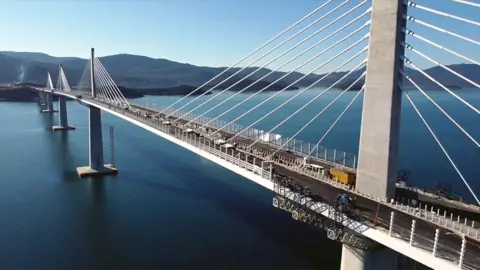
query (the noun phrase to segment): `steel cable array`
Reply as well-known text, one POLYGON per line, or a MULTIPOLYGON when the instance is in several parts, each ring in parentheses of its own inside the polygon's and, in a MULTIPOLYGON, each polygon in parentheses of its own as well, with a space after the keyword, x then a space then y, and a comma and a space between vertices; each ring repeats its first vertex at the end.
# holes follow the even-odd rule
MULTIPOLYGON (((462 53, 457 49, 445 46, 425 35, 414 32, 411 28, 418 27, 417 31, 428 30, 432 33, 436 32, 441 33, 450 38, 455 39, 457 43, 461 41, 473 46, 480 46, 480 42, 474 38, 457 32, 461 29, 454 31, 435 25, 442 22, 436 21, 433 23, 418 18, 423 14, 427 14, 437 19, 446 18, 476 29, 480 28, 480 22, 469 19, 458 15, 421 5, 411 1, 405 2, 409 6, 409 14, 404 15, 408 23, 406 27, 402 29, 406 36, 406 41, 402 43, 407 55, 401 57, 405 64, 405 68, 401 73, 402 77, 407 80, 400 86, 406 98, 429 132, 432 137, 443 153, 476 202, 480 205, 480 201, 474 191, 461 171, 438 137, 433 128, 428 122, 416 104, 409 90, 410 85, 417 90, 456 127, 474 144, 477 151, 480 149, 480 142, 463 126, 457 121, 428 94, 428 89, 419 82, 420 78, 425 78, 435 86, 443 90, 467 107, 467 108, 475 113, 474 118, 478 122, 479 109, 463 98, 459 93, 455 93, 447 83, 442 82, 443 78, 436 78, 435 74, 421 68, 419 62, 424 61, 441 69, 447 74, 460 81, 465 82, 472 87, 480 90, 480 83, 479 81, 469 77, 453 67, 448 66, 439 59, 443 54, 438 54, 434 57, 429 53, 425 53, 426 49, 421 48, 422 45, 436 49, 440 52, 445 52, 466 62, 475 65, 480 66, 480 62, 462 53), (410 12, 418 12, 419 15, 411 16, 410 12), (412 70, 405 69, 410 67, 412 70), (413 43, 419 43, 418 46, 413 43)), ((480 7, 480 5, 469 1, 459 0, 451 0, 454 2, 475 7, 480 7)))
MULTIPOLYGON (((224 89, 212 97, 186 113, 184 114, 187 115, 200 107, 204 105, 213 99, 224 93, 256 73, 288 53, 304 43, 314 37, 321 32, 330 25, 337 21, 335 20, 327 24, 327 27, 323 27, 310 35, 306 38, 289 49, 260 67, 259 67, 230 86, 224 89)), ((285 41, 275 47, 271 49, 255 60, 255 61, 244 67, 226 79, 219 83, 213 87, 208 91, 204 92, 200 95, 195 98, 172 113, 172 114, 182 109, 195 101, 203 96, 210 91, 215 89, 222 84, 232 78, 246 68, 257 62, 276 50, 278 48, 303 32, 314 25, 312 22, 311 25, 305 28, 285 41)), ((340 5, 335 8, 315 21, 315 23, 320 21, 344 5, 351 0, 347 0, 340 5)), ((368 1, 364 0, 361 4, 362 5, 368 1)), ((351 9, 349 13, 355 10, 356 9, 351 9)), ((177 119, 173 122, 175 122, 179 119, 177 119)), ((259 80, 256 80, 257 83, 259 80)))
POLYGON ((47 77, 46 88, 50 90, 54 90, 54 88, 51 77, 50 73, 48 73, 47 77))
MULTIPOLYGON (((295 139, 298 135, 322 114, 341 97, 348 91, 353 87, 362 79, 363 79, 366 73, 365 72, 361 75, 335 98, 305 124, 293 135, 275 151, 272 155, 274 155, 291 141, 295 139)), ((362 67, 366 64, 366 60, 365 60, 353 70, 338 80, 329 87, 316 96, 311 100, 303 106, 281 122, 269 131, 267 133, 271 132, 280 126, 287 121, 292 117, 298 113, 312 102, 329 90, 333 88, 340 82, 343 80, 354 71, 355 71, 362 67)), ((360 91, 356 94, 352 100, 352 103, 361 92, 363 91, 364 87, 362 87, 360 91)), ((260 140, 257 140, 248 147, 251 147, 260 140)), ((318 146, 320 142, 315 145, 314 148, 318 146)), ((312 150, 306 158, 314 151, 312 150)), ((351 106, 347 106, 347 110, 348 108, 351 106)))
MULTIPOLYGON (((350 21, 341 27, 325 37, 315 43, 305 50, 295 56, 281 65, 260 78, 255 81, 246 87, 220 102, 213 107, 202 113, 193 119, 188 122, 188 124, 203 116, 213 110, 220 106, 229 100, 242 93, 251 87, 269 76, 278 70, 289 64, 300 57, 313 49, 344 29, 356 22, 365 16, 370 14, 372 8, 369 8, 363 13, 350 21)), ((235 106, 237 107, 245 102, 250 99, 266 90, 269 87, 301 68, 322 55, 322 53, 313 58, 292 70, 287 73, 265 87, 253 94, 249 97, 235 106)), ((335 22, 341 19, 357 9, 360 6, 364 4, 363 2, 348 11, 327 25, 321 28, 322 31, 330 26, 335 22)), ((207 124, 214 121, 234 108, 232 108, 229 110, 224 112, 220 115, 210 120, 207 124)), ((342 41, 338 41, 335 44, 330 46, 331 49, 342 41)), ((192 112, 200 107, 200 105, 186 113, 192 112)), ((291 48, 294 49, 298 44, 291 48)), ((302 44, 306 39, 301 42, 302 44)), ((212 97, 209 101, 213 99, 212 97)), ((273 59, 275 60, 279 58, 273 59)), ((309 39, 310 37, 306 38, 309 39)))
MULTIPOLYGON (((313 11, 308 14, 268 41, 244 57, 231 66, 215 76, 214 77, 195 89, 195 90, 178 100, 157 114, 158 115, 163 113, 177 104, 181 101, 195 93, 203 88, 213 81, 250 57, 273 42, 286 33, 306 20, 311 17, 330 3, 335 0, 329 0, 321 5, 313 11)), ((255 60, 246 66, 242 68, 233 75, 222 81, 220 84, 242 71, 247 67, 255 63, 262 58, 267 54, 279 47, 305 31, 315 24, 321 20, 317 19, 288 39, 283 42, 279 45, 270 51, 255 60)), ((179 108, 173 112, 168 115, 170 115, 179 110, 179 108)), ((213 90, 216 86, 212 87, 213 90)), ((352 0, 348 0, 347 2, 352 0)))
POLYGON ((104 97, 117 104, 121 106, 131 108, 129 103, 123 95, 111 77, 108 73, 99 59, 95 57, 94 61, 94 65, 96 78, 94 79, 98 82, 97 89, 101 89, 104 93, 104 97))
MULTIPOLYGON (((292 73, 302 67, 310 63, 343 42, 369 25, 369 21, 362 26, 343 38, 328 47, 305 62, 295 68, 257 92, 251 95, 244 100, 213 118, 202 126, 205 126, 219 118, 229 112, 241 105, 252 98, 261 93, 276 83, 285 78, 292 73)), ((336 55, 336 57, 331 58, 323 63, 313 70, 312 70, 295 81, 272 96, 267 100, 263 101, 266 102, 273 98, 281 93, 285 91, 290 87, 296 84, 307 77, 337 58, 337 57, 341 55, 336 55)), ((250 112, 250 111, 238 117, 226 125, 220 128, 222 129, 236 121, 250 112)), ((362 41, 367 39, 366 35, 362 41)), ((264 104, 263 103, 258 105, 260 106, 264 104)))
MULTIPOLYGON (((448 160, 455 170, 458 175, 466 186, 478 204, 480 205, 480 201, 471 187, 451 157, 448 153, 443 145, 440 141, 435 133, 427 122, 422 114, 419 110, 410 96, 407 91, 403 91, 405 94, 407 99, 430 133, 448 160)), ((402 88, 404 87, 400 85, 401 89, 402 88)))
POLYGON ((114 103, 124 104, 122 97, 117 93, 115 88, 115 84, 113 84, 108 81, 104 71, 100 68, 100 64, 98 60, 99 59, 95 59, 95 66, 94 64, 96 78, 95 79, 97 91, 99 91, 100 96, 114 103))
MULTIPOLYGON (((305 160, 307 160, 323 141, 325 138, 334 127, 339 121, 342 117, 354 103, 360 95, 365 90, 365 86, 363 86, 352 99, 347 105, 345 108, 334 121, 331 125, 325 132, 324 134, 318 141, 305 157, 305 160)), ((347 88, 344 92, 349 90, 347 88)))
MULTIPOLYGON (((304 109, 309 105, 346 78, 354 72, 363 67, 364 67, 367 61, 365 59, 354 68, 335 82, 311 99, 301 107, 280 122, 268 131, 267 130, 267 134, 269 134, 296 115, 304 109)), ((318 113, 304 126, 288 140, 278 149, 273 154, 277 153, 279 149, 283 148, 283 146, 287 145, 289 141, 293 139, 305 128, 311 123, 315 120, 329 107, 340 97, 348 90, 352 88, 363 76, 363 74, 348 87, 343 91, 330 103, 322 110, 318 113)), ((287 104, 300 94, 302 93, 302 91, 293 96, 259 119, 253 124, 250 126, 252 126, 258 121, 258 122, 264 119, 277 110, 281 108, 287 104)), ((363 53, 367 51, 367 47, 342 64, 341 66, 349 62, 363 53)), ((248 148, 252 147, 255 144, 261 140, 258 139, 248 146, 248 148)), ((303 91, 307 90, 317 84, 315 83, 310 86, 304 89, 303 91)))
MULTIPOLYGON (((267 102, 275 97, 279 94, 303 79, 307 76, 311 74, 343 55, 351 49, 355 47, 359 44, 368 39, 369 33, 343 50, 320 65, 315 68, 311 71, 303 76, 302 77, 276 93, 255 106, 218 129, 211 135, 213 135, 217 133, 236 121, 258 108, 267 102)), ((333 69, 328 73, 323 76, 307 87, 303 89, 291 98, 290 97, 289 101, 298 96, 307 90, 313 87, 339 69, 343 67, 361 54, 367 51, 368 47, 366 47, 357 54, 333 69)), ((241 131, 229 139, 236 137, 246 130, 262 120, 273 112, 277 110, 277 108, 271 111, 261 118, 257 120, 252 124, 245 128, 241 131)))
POLYGON ((59 74, 57 80, 56 89, 61 90, 66 92, 70 92, 72 91, 66 77, 62 66, 60 64, 59 69, 59 74))
MULTIPOLYGON (((185 114, 187 115, 192 112, 196 110, 220 95, 231 89, 238 84, 256 73, 267 66, 298 47, 317 35, 341 19, 353 12, 359 7, 368 2, 365 0, 345 13, 310 35, 287 50, 257 69, 252 72, 238 81, 215 95, 189 111, 185 114)), ((229 99, 248 89, 253 85, 261 81, 268 76, 283 67, 290 63, 294 60, 300 57, 327 39, 324 38, 291 59, 262 77, 256 80, 248 86, 244 88, 229 98, 229 99)), ((339 6, 326 14, 319 19, 322 19, 329 15, 335 11, 342 6, 339 6)), ((365 15, 368 12, 366 12, 349 24, 342 27, 341 29, 345 28, 365 15)), ((188 105, 188 103, 181 108, 179 110, 188 105)), ((339 33, 340 29, 335 32, 335 33, 339 33)), ((329 37, 333 36, 335 34, 330 34, 329 37)), ((209 89, 211 90, 216 89, 215 88, 209 89)), ((270 51, 272 51, 277 48, 275 48, 270 51)), ((195 100, 190 101, 194 102, 195 100)))
MULTIPOLYGON (((95 77, 94 79, 96 88, 96 96, 101 98, 110 103, 118 105, 127 108, 131 108, 129 103, 106 70, 100 60, 96 56, 93 60, 94 71, 95 77)), ((84 71, 78 85, 75 90, 86 93, 87 95, 91 95, 91 70, 92 60, 88 59, 84 71)))
POLYGON ((480 7, 480 3, 475 3, 470 1, 464 0, 451 0, 458 3, 459 3, 468 5, 476 7, 480 7))
POLYGON ((86 62, 86 65, 83 72, 80 80, 75 89, 74 87, 74 90, 82 92, 87 92, 85 93, 90 94, 91 92, 90 72, 91 68, 91 61, 89 58, 86 62))

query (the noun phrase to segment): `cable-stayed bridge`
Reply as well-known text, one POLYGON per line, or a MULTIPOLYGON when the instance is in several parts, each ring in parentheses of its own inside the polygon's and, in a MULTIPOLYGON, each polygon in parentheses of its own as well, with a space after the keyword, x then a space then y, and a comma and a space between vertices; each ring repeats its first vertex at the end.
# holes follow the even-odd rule
MULTIPOLYGON (((471 113, 473 121, 478 121, 479 109, 440 78, 420 68, 426 61, 474 88, 480 88, 479 81, 452 68, 442 61, 444 54, 475 65, 480 64, 462 48, 473 47, 477 49, 480 44, 468 29, 480 29, 480 22, 454 14, 460 7, 480 10, 480 4, 472 1, 454 0, 448 2, 453 8, 447 11, 437 10, 433 1, 424 1, 420 4, 409 1, 330 0, 324 2, 316 9, 189 94, 165 107, 145 106, 131 103, 122 94, 93 50, 78 84, 71 89, 61 65, 56 86, 48 73, 46 88, 37 88, 45 113, 54 112, 53 95, 59 96, 59 125, 54 130, 74 129, 68 124, 66 99, 76 100, 89 108, 89 165, 78 169, 80 176, 117 173, 117 168, 104 163, 101 121, 101 111, 115 115, 208 159, 273 191, 273 205, 291 213, 292 217, 325 230, 329 238, 343 243, 341 269, 413 269, 416 262, 433 269, 480 269, 480 234, 474 221, 461 216, 453 210, 437 205, 420 204, 414 200, 403 200, 397 196, 397 161, 399 145, 400 113, 402 99, 409 103, 439 148, 476 201, 480 203, 468 179, 464 175, 410 93, 418 90, 472 145, 472 151, 479 151, 478 140, 438 102, 425 90, 434 86, 444 91, 471 113), (350 108, 363 96, 363 107, 358 156, 322 147, 322 142, 350 108), (349 91, 358 90, 332 123, 315 143, 299 141, 298 136, 349 91), (304 122, 290 139, 275 133, 279 127, 298 116, 328 92, 339 88, 337 96, 304 122), (267 131, 257 129, 257 124, 288 105, 299 96, 316 86, 324 87, 318 93, 267 131), (267 106, 269 102, 291 87, 306 81, 308 86, 301 88, 285 101, 264 112, 249 125, 239 125, 241 119, 267 106), (248 107, 248 101, 278 83, 286 81, 286 85, 256 105, 248 107), (356 205, 350 212, 339 209, 336 199, 340 193, 356 198, 356 205), (250 93, 245 99, 214 116, 206 116, 242 93, 250 93), (450 20, 464 24, 466 32, 437 26, 448 25, 450 20), (225 93, 248 79, 253 82, 230 96, 225 93), (269 81, 268 85, 254 92, 248 90, 261 81, 269 81), (242 111, 229 122, 222 119, 234 110, 242 111), (240 76, 239 81, 222 89, 223 83, 240 76), (452 39, 461 46, 451 46, 446 39, 452 39), (281 76, 271 79, 277 70, 284 71, 281 76), (264 71, 271 63, 276 63, 275 69, 264 71), (204 90, 220 89, 207 96, 204 90), (317 75, 320 70, 328 70, 326 74, 317 75), (419 83, 419 78, 430 83, 419 83), (434 32, 442 33, 437 35, 428 36, 434 32)), ((469 206, 471 212, 480 212, 480 208, 469 206)))

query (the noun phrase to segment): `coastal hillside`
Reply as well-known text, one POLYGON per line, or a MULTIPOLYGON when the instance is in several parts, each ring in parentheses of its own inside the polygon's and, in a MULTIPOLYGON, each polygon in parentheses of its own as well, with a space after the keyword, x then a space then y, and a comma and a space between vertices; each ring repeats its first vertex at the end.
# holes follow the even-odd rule
MULTIPOLYGON (((198 87, 226 69, 224 68, 204 67, 162 59, 156 59, 138 55, 120 54, 100 58, 103 64, 117 84, 122 87, 134 89, 173 89, 178 88, 187 89, 183 86, 198 87)), ((63 66, 68 79, 73 86, 80 80, 87 60, 74 57, 56 57, 40 53, 24 52, 0 52, 0 83, 27 82, 35 82, 43 85, 46 79, 45 72, 50 72, 55 81, 59 63, 63 66)), ((258 68, 252 67, 243 70, 224 83, 216 87, 216 89, 225 89, 229 87, 231 91, 239 91, 271 71, 265 68, 261 69, 249 78, 243 78, 258 68)), ((440 82, 455 89, 471 86, 468 82, 440 67, 435 67, 424 70, 430 75, 440 80, 440 82)), ((452 70, 480 84, 480 67, 472 64, 456 64, 447 66, 452 70)), ((269 91, 278 91, 293 83, 304 74, 298 72, 294 72, 268 88, 269 91)), ((406 69, 408 74, 419 84, 430 89, 439 88, 433 82, 417 71, 406 69)), ((259 91, 286 73, 283 72, 274 72, 260 82, 253 85, 247 91, 259 91)), ((291 90, 310 85, 324 75, 311 74, 301 81, 288 88, 291 90)), ((329 86, 347 73, 345 72, 335 72, 323 80, 319 86, 329 86)), ((337 87, 345 88, 365 70, 359 70, 354 72, 337 87)), ((238 69, 233 68, 205 87, 209 89, 222 80, 235 73, 238 69)), ((362 79, 358 85, 364 84, 362 79)), ((405 85, 411 85, 407 81, 405 85)))

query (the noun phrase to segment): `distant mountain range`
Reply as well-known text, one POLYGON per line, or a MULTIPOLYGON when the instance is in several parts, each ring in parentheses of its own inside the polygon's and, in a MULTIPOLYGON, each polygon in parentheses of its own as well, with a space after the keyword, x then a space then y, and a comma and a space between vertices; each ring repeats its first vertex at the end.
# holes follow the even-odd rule
MULTIPOLYGON (((183 86, 189 86, 198 87, 227 68, 203 67, 161 59, 155 59, 143 56, 123 54, 102 57, 100 60, 118 85, 127 88, 150 89, 173 89, 183 86)), ((43 53, 23 52, 0 52, 0 83, 10 83, 15 81, 45 83, 47 70, 52 74, 52 78, 55 82, 59 64, 63 65, 67 78, 72 86, 79 82, 87 61, 83 59, 74 57, 54 57, 43 53)), ((454 88, 471 87, 469 83, 454 75, 440 67, 433 67, 424 71, 444 84, 454 88)), ((447 66, 451 69, 480 84, 480 67, 472 64, 458 64, 447 66)), ((270 72, 271 70, 263 68, 231 89, 233 91, 238 91, 270 72)), ((305 74, 294 72, 271 87, 267 90, 274 91, 281 90, 305 74)), ((406 71, 418 84, 431 89, 438 87, 424 76, 418 72, 411 70, 406 71)), ((258 91, 285 74, 284 72, 273 72, 269 77, 251 87, 248 91, 258 91)), ((234 84, 258 68, 247 68, 216 89, 223 89, 234 84)), ((309 85, 319 79, 322 75, 311 74, 289 89, 294 89, 309 85)), ((329 86, 347 72, 336 72, 327 77, 319 86, 329 86)), ((338 85, 338 88, 345 88, 355 80, 364 70, 359 70, 352 73, 345 81, 338 85)), ((234 67, 205 88, 211 87, 240 69, 234 67)), ((353 88, 357 89, 364 83, 362 81, 353 88)))

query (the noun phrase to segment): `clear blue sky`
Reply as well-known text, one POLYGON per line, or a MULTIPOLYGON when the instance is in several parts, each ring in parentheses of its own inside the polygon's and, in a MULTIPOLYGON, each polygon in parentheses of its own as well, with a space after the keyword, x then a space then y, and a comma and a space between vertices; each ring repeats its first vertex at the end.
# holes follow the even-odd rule
MULTIPOLYGON (((0 20, 1 50, 42 52, 55 56, 74 56, 87 58, 90 47, 94 46, 99 56, 123 53, 136 54, 205 66, 229 66, 260 45, 326 1, 320 0, 0 0, 1 12, 0 20)), ((452 48, 479 60, 480 46, 445 38, 443 34, 436 33, 423 27, 412 26, 413 30, 452 48)), ((427 21, 471 37, 480 40, 480 27, 473 27, 445 18, 412 11, 412 13, 427 21)), ((453 3, 449 0, 418 0, 417 2, 475 20, 480 21, 480 8, 470 7, 453 3)), ((408 39, 413 44, 418 45, 423 52, 432 53, 443 63, 465 62, 414 40, 408 39)), ((354 0, 329 18, 334 18, 360 2, 360 0, 354 0)), ((317 18, 345 0, 336 0, 323 12, 319 12, 317 18)), ((361 13, 367 6, 346 17, 343 24, 361 13)), ((348 33, 360 25, 356 24, 349 28, 348 33)), ((307 35, 302 35, 294 41, 299 41, 307 35)), ((422 66, 429 66, 424 62, 418 60, 422 66)), ((326 44, 331 44, 340 38, 336 38, 326 44)), ((317 41, 326 34, 318 35, 317 41)), ((322 46, 315 53, 327 46, 322 46)), ((307 33, 312 33, 318 27, 307 33)), ((296 67, 301 62, 295 62, 296 67)), ((345 45, 337 47, 343 49, 345 45)), ((327 34, 333 31, 328 29, 327 34)))

